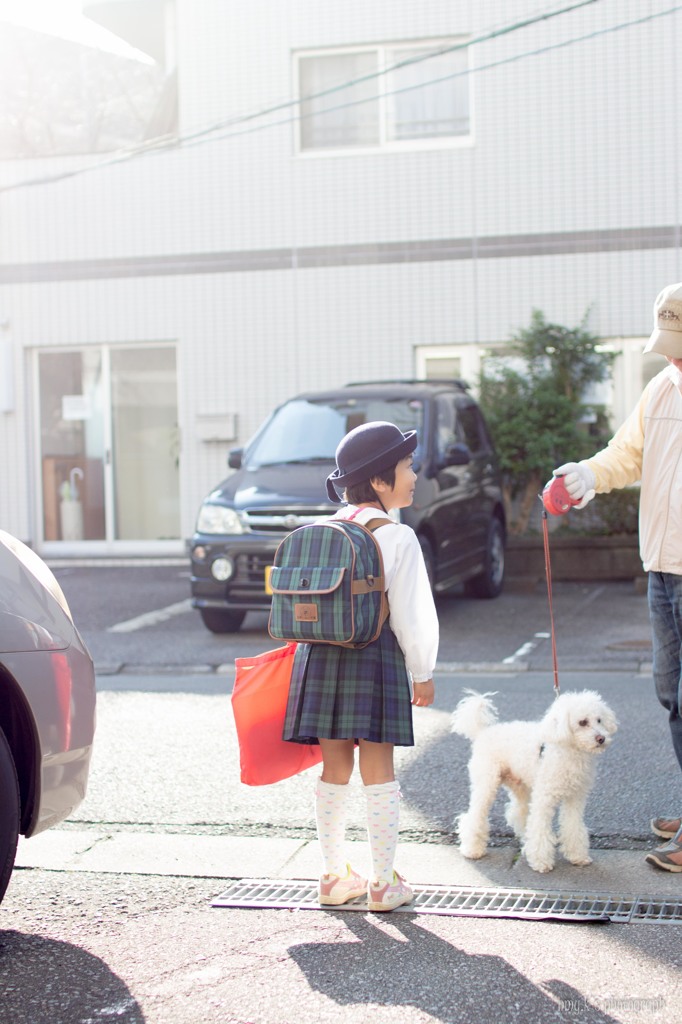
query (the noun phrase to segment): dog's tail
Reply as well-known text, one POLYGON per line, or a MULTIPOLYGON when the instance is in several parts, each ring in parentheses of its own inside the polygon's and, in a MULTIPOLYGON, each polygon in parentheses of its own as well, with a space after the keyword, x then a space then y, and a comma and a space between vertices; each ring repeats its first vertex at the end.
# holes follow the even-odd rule
POLYGON ((472 690, 464 690, 465 695, 459 702, 452 716, 451 723, 452 732, 462 735, 472 741, 481 731, 497 722, 497 712, 490 698, 496 694, 488 693, 482 694, 472 690))

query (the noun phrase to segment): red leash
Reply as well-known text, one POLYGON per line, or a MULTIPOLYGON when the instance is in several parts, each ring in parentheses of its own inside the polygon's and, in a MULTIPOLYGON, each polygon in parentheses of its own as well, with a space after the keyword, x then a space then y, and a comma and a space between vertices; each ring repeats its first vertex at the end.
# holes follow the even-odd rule
POLYGON ((542 515, 545 567, 547 584, 551 631, 551 641, 553 662, 554 680, 554 689, 555 697, 559 696, 560 689, 559 684, 556 645, 552 598, 551 570, 550 557, 549 538, 547 516, 547 511, 543 508, 542 515))

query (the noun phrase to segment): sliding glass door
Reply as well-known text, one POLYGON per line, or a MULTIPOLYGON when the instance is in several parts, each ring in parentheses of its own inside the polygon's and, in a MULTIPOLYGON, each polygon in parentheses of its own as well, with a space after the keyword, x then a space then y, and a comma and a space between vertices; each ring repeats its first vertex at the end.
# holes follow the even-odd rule
POLYGON ((173 346, 88 347, 66 351, 43 351, 38 353, 38 377, 43 541, 78 545, 82 542, 149 542, 175 540, 180 537, 179 504, 179 449, 175 347, 173 346))

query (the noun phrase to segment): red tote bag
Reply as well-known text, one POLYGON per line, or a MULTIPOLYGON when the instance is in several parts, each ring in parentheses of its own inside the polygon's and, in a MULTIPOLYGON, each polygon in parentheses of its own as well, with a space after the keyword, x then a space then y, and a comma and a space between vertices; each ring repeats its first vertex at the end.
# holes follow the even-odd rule
POLYGON ((282 735, 293 663, 297 644, 290 643, 285 646, 256 656, 235 659, 236 675, 231 699, 240 752, 240 778, 243 783, 254 786, 271 784, 293 776, 321 762, 322 756, 319 745, 288 742, 282 740, 282 735))

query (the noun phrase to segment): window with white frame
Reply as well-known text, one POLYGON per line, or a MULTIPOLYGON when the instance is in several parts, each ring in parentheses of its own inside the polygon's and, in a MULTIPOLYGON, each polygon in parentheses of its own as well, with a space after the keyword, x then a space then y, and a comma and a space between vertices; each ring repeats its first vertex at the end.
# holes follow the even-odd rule
POLYGON ((468 53, 465 41, 450 39, 437 41, 298 53, 297 61, 300 119, 299 147, 302 152, 402 146, 408 143, 445 143, 468 138, 470 131, 468 53))
MULTIPOLYGON (((621 424, 634 407, 646 383, 666 365, 662 357, 643 353, 647 338, 631 338, 609 337, 601 340, 599 348, 617 353, 610 378, 592 390, 587 397, 588 401, 605 407, 614 430, 621 424)), ((477 385, 482 369, 488 375, 494 375, 497 370, 510 369, 523 373, 526 365, 518 356, 510 355, 508 342, 491 342, 486 344, 428 345, 415 346, 414 352, 416 376, 420 379, 444 379, 458 377, 468 382, 474 395, 479 391, 477 385)))
POLYGON ((480 370, 481 350, 475 343, 459 345, 417 345, 414 352, 416 376, 420 379, 463 379, 468 382, 474 394, 477 390, 477 383, 480 370))

